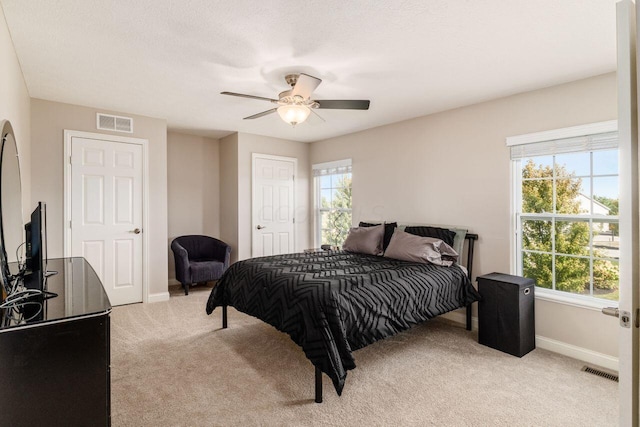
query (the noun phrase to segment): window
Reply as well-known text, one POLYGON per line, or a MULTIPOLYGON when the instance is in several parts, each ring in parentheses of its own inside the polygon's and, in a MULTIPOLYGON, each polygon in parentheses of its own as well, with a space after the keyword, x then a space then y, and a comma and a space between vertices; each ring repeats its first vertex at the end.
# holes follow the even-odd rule
POLYGON ((352 184, 351 159, 313 165, 313 172, 315 184, 316 241, 321 245, 326 244, 336 246, 341 246, 346 238, 352 223, 352 200, 351 196, 352 184))
POLYGON ((586 135, 583 127, 552 131, 571 135, 555 139, 550 133, 537 134, 550 139, 531 141, 532 135, 509 138, 514 175, 515 253, 516 274, 536 279, 537 287, 593 298, 618 300, 620 239, 618 228, 619 181, 617 131, 608 129, 614 126, 615 121, 585 126, 593 131, 586 135), (518 144, 519 140, 530 140, 523 144, 518 144))

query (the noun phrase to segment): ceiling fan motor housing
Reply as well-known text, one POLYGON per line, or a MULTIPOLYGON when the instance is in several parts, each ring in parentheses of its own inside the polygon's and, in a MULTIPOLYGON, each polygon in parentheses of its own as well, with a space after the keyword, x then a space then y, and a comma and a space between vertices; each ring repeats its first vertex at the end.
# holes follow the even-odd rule
POLYGON ((299 95, 291 95, 292 90, 288 90, 280 93, 278 97, 279 97, 278 101, 273 102, 282 105, 303 105, 309 108, 318 108, 318 103, 310 99, 305 99, 299 95))

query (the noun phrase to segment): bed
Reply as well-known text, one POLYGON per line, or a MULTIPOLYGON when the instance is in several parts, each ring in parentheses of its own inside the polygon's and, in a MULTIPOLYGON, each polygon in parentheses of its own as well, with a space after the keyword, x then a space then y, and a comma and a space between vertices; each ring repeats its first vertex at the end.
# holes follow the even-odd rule
POLYGON ((330 377, 337 393, 341 395, 348 371, 355 368, 354 351, 444 313, 463 307, 467 307, 467 330, 471 327, 470 305, 480 298, 470 282, 475 234, 465 234, 462 239, 468 242, 466 269, 457 264, 448 267, 397 260, 379 256, 342 251, 323 251, 254 258, 237 262, 231 266, 212 290, 206 306, 207 313, 211 314, 216 307, 222 307, 223 328, 227 328, 227 306, 260 319, 287 334, 302 348, 306 356, 315 367, 315 402, 322 402, 322 372, 330 377))

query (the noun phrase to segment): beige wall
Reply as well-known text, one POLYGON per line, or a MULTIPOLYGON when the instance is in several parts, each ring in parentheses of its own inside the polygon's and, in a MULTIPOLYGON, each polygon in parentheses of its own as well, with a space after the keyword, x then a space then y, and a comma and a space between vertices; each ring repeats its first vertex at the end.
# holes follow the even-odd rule
POLYGON ((252 252, 252 153, 264 154, 295 158, 297 159, 295 206, 295 251, 301 251, 310 247, 309 210, 309 194, 310 184, 309 179, 310 173, 309 152, 310 148, 309 144, 281 139, 250 134, 240 133, 238 139, 238 259, 251 258, 252 252))
MULTIPOLYGON (((311 164, 348 158, 353 158, 353 219, 355 224, 361 219, 465 225, 480 236, 474 266, 474 276, 497 271, 510 272, 510 168, 509 151, 505 144, 505 137, 607 120, 617 119, 616 75, 612 73, 559 86, 513 96, 313 143, 310 156, 311 164)), ((536 334, 548 338, 609 355, 617 356, 617 324, 615 319, 603 316, 597 311, 546 301, 536 300, 536 334)))
POLYGON ((231 246, 232 250, 231 255, 231 262, 238 261, 238 134, 234 133, 220 140, 219 152, 220 158, 220 235, 222 240, 231 246))
MULTIPOLYGON (((188 135, 174 132, 167 132, 168 192, 168 231, 169 245, 175 237, 191 234, 206 235, 220 239, 220 227, 219 208, 220 192, 219 171, 220 167, 219 156, 219 141, 199 136, 188 135)), ((169 278, 172 283, 175 279, 175 265, 172 251, 169 249, 169 278)))
POLYGON ((48 248, 50 258, 63 256, 64 151, 64 129, 142 138, 149 140, 148 154, 149 176, 149 229, 144 232, 148 233, 149 245, 149 295, 152 300, 168 297, 167 242, 167 133, 165 120, 146 117, 36 99, 31 99, 32 162, 31 177, 32 183, 31 204, 41 201, 47 202, 48 230, 48 248), (96 127, 96 112, 128 116, 133 118, 135 132, 131 134, 124 134, 120 132, 98 131, 96 127))
POLYGON ((30 194, 31 182, 31 124, 30 107, 31 101, 26 85, 5 20, 3 11, 0 6, 0 120, 10 120, 15 134, 20 161, 23 214, 26 219, 31 211, 31 199, 30 194))

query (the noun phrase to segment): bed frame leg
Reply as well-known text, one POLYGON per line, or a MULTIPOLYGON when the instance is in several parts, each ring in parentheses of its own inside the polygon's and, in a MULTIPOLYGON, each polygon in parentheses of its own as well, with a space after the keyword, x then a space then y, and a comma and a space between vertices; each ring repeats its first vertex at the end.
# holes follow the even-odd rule
POLYGON ((322 380, 322 374, 321 370, 317 367, 315 367, 315 403, 322 403, 323 401, 322 380))
POLYGON ((222 328, 226 329, 228 325, 227 316, 227 307, 228 306, 224 305, 222 307, 222 328))
MULTIPOLYGON (((466 265, 469 279, 472 279, 474 248, 475 241, 478 239, 478 235, 474 234, 466 233, 465 238, 468 242, 467 262, 466 265)), ((472 329, 472 304, 468 304, 466 308, 466 329, 471 332, 472 329)))

